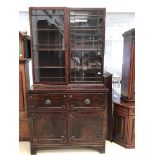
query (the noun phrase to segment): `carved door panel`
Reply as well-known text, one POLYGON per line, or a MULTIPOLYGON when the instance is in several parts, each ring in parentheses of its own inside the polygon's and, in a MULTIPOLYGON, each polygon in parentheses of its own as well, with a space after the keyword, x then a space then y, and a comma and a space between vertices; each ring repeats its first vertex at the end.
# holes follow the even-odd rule
POLYGON ((70 113, 69 118, 69 143, 73 143, 72 144, 76 143, 89 144, 95 144, 100 143, 98 144, 103 144, 105 140, 106 128, 104 112, 100 111, 96 112, 74 112, 70 113))
POLYGON ((33 143, 35 144, 39 143, 44 144, 62 144, 67 143, 67 117, 65 113, 61 112, 53 112, 49 113, 46 112, 42 113, 36 113, 34 116, 32 128, 33 136, 33 143))

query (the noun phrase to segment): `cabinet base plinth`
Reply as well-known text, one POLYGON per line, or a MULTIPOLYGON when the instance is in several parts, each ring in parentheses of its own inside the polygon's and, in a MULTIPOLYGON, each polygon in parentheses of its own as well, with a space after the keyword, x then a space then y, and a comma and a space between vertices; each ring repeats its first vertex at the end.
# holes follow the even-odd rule
POLYGON ((57 146, 59 145, 52 145, 46 146, 48 145, 44 146, 46 145, 37 144, 39 145, 31 146, 31 155, 36 155, 37 150, 45 150, 60 149, 85 149, 83 148, 88 149, 93 149, 98 151, 102 154, 103 153, 105 153, 105 145, 80 145, 82 146, 78 145, 63 145, 65 146, 61 145, 57 146))

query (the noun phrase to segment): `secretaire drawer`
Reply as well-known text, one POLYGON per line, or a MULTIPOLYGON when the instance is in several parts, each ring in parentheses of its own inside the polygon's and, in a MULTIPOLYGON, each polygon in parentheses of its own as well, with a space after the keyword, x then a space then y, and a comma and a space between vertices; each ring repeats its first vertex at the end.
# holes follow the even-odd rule
POLYGON ((64 108, 62 109, 66 108, 65 101, 66 95, 64 94, 43 94, 39 93, 41 94, 28 94, 28 108, 49 108, 60 109, 64 108))
POLYGON ((105 107, 105 96, 102 94, 71 94, 69 97, 69 105, 70 109, 80 109, 78 108, 83 109, 92 109, 97 108, 104 109, 105 107))

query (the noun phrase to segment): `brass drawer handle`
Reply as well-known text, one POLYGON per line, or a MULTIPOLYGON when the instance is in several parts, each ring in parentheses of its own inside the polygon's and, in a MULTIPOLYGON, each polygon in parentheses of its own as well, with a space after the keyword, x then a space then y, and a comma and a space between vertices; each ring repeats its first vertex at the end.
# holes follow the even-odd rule
POLYGON ((91 103, 90 99, 85 99, 84 102, 84 104, 88 104, 87 105, 91 103))
POLYGON ((50 105, 52 102, 50 99, 46 99, 45 102, 46 105, 50 105))

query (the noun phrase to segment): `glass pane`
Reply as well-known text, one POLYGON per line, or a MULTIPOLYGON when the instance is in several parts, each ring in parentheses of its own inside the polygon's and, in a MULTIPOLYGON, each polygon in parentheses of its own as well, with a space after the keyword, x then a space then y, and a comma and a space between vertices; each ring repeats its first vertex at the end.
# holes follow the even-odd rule
POLYGON ((102 68, 102 59, 100 51, 96 52, 92 51, 81 51, 75 52, 77 51, 71 51, 71 81, 96 81, 96 82, 101 80, 102 68))
POLYGON ((70 14, 70 61, 71 61, 70 65, 71 69, 70 76, 70 81, 73 82, 102 82, 102 66, 103 47, 103 41, 104 37, 103 31, 104 29, 103 10, 94 10, 88 11, 83 10, 81 11, 71 11, 70 14))
POLYGON ((91 50, 95 50, 102 49, 103 44, 103 40, 102 38, 103 36, 101 35, 102 33, 85 31, 86 32, 75 31, 71 31, 70 34, 70 39, 71 49, 76 49, 76 50, 80 49, 89 50, 87 49, 91 50))
POLYGON ((38 48, 46 48, 48 49, 52 47, 53 48, 59 48, 64 49, 64 17, 62 16, 53 16, 50 18, 47 16, 33 16, 32 18, 32 22, 33 42, 33 46, 38 46, 38 48))
POLYGON ((35 78, 35 82, 65 82, 65 51, 64 30, 64 11, 62 10, 32 10, 32 30, 33 36, 32 47, 34 55, 34 62, 35 78))
POLYGON ((103 17, 101 16, 81 16, 83 15, 79 16, 75 15, 74 16, 70 16, 70 20, 71 26, 72 29, 78 27, 78 28, 87 27, 92 28, 96 28, 100 27, 101 28, 103 21, 103 17))
POLYGON ((53 15, 64 15, 64 11, 62 10, 32 10, 32 15, 42 15, 46 16, 53 15))
POLYGON ((39 82, 40 81, 64 81, 65 79, 65 52, 63 51, 34 51, 34 61, 36 68, 35 76, 37 81, 39 82), (58 78, 55 78, 56 77, 58 78))
MULTIPOLYGON (((65 55, 64 51, 40 51, 39 50, 38 55, 37 59, 39 60, 39 66, 65 66, 65 55)), ((36 50, 35 52, 37 52, 36 50)))
POLYGON ((104 10, 71 10, 70 13, 70 15, 76 15, 89 16, 98 16, 99 15, 103 16, 104 14, 104 10))
POLYGON ((59 82, 64 82, 65 80, 65 68, 40 68, 40 81, 51 81, 54 82, 52 81, 59 82))

